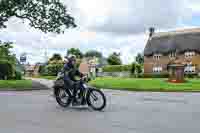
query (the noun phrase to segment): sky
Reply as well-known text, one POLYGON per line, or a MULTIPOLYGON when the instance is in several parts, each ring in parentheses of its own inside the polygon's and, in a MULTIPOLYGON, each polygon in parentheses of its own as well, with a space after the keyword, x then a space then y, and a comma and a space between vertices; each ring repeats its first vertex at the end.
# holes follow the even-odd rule
POLYGON ((66 53, 67 49, 74 47, 79 49, 84 52, 91 50, 96 50, 102 52, 105 57, 107 57, 113 52, 120 52, 123 63, 126 64, 133 62, 135 57, 139 52, 143 52, 145 46, 148 38, 148 28, 152 26, 156 28, 156 32, 163 31, 167 31, 186 28, 194 28, 200 26, 200 0, 62 0, 67 7, 70 14, 75 18, 75 23, 79 26, 74 29, 66 29, 65 33, 59 35, 51 33, 45 34, 32 28, 25 22, 23 23, 20 19, 14 18, 10 19, 7 24, 8 28, 0 30, 0 40, 5 41, 13 41, 15 44, 12 52, 16 54, 18 59, 22 53, 27 52, 27 62, 33 64, 37 62, 44 62, 45 58, 44 54, 46 49, 48 57, 52 56, 53 53, 60 53, 63 57, 66 53))

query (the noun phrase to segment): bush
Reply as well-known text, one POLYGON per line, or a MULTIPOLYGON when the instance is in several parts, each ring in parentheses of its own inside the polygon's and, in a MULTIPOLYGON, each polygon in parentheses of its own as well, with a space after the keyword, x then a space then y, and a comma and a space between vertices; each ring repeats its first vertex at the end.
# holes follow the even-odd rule
POLYGON ((131 65, 110 65, 103 67, 103 72, 118 72, 131 71, 131 65))
POLYGON ((136 63, 134 61, 131 66, 131 73, 134 74, 135 74, 136 70, 136 63))
POLYGON ((142 67, 143 69, 142 65, 138 64, 136 66, 136 70, 138 74, 141 74, 143 72, 142 67))
POLYGON ((21 80, 22 79, 22 75, 21 72, 16 71, 15 74, 15 79, 17 80, 21 80))
POLYGON ((198 78, 198 74, 185 74, 185 77, 188 78, 198 78))
POLYGON ((0 62, 0 79, 8 79, 14 76, 12 75, 14 74, 13 71, 14 70, 12 64, 7 61, 3 62, 0 62))
MULTIPOLYGON (((46 66, 47 72, 49 77, 50 76, 56 76, 58 72, 60 72, 62 70, 63 66, 63 64, 50 64, 46 66)), ((46 75, 46 74, 45 73, 45 75, 46 75)))
POLYGON ((40 65, 39 68, 39 74, 42 75, 47 75, 47 70, 45 65, 40 65))

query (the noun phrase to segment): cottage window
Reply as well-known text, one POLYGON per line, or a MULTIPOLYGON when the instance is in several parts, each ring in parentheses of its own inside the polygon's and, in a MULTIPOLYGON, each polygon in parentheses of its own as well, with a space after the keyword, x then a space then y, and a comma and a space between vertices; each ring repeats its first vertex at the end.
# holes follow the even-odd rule
POLYGON ((155 66, 157 67, 153 67, 153 72, 162 72, 162 70, 163 70, 161 66, 155 66))
POLYGON ((187 51, 186 53, 185 51, 185 56, 186 58, 190 58, 194 56, 195 56, 195 52, 193 51, 187 51))
POLYGON ((155 60, 160 60, 160 57, 163 55, 159 54, 154 54, 153 57, 155 60))
POLYGON ((171 52, 169 55, 170 58, 175 58, 176 56, 176 52, 171 52))
POLYGON ((187 65, 185 68, 184 72, 187 73, 195 73, 196 71, 196 67, 190 63, 188 64, 187 65))

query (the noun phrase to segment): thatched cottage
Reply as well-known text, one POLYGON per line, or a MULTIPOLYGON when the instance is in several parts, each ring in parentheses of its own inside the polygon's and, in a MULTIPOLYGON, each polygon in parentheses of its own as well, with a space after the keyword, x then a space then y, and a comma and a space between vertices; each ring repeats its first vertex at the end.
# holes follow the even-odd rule
POLYGON ((168 73, 168 67, 173 61, 177 60, 181 61, 185 66, 185 68, 184 72, 187 74, 199 74, 200 72, 200 28, 179 30, 170 32, 160 33, 155 33, 153 28, 151 28, 150 31, 149 39, 144 50, 144 73, 147 74, 159 74, 168 73))

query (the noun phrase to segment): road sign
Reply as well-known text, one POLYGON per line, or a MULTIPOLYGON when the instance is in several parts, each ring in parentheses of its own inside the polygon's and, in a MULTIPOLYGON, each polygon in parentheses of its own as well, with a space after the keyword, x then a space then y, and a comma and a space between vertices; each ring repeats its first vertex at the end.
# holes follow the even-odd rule
POLYGON ((20 58, 20 62, 22 62, 22 63, 26 62, 27 56, 26 58, 26 53, 22 53, 24 54, 21 54, 20 58))

